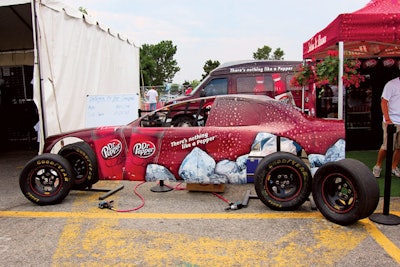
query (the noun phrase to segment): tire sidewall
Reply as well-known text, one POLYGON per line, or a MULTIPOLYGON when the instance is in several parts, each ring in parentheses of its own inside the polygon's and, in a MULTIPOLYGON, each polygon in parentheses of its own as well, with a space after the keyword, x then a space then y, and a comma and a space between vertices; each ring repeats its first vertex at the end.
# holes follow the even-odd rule
POLYGON ((353 224, 359 220, 369 216, 377 207, 379 200, 379 187, 369 168, 359 161, 351 159, 344 159, 336 162, 330 162, 320 167, 315 174, 313 180, 312 191, 314 200, 317 207, 324 217, 333 222, 342 225, 348 225, 353 224), (347 184, 351 186, 352 193, 354 198, 348 210, 341 210, 337 209, 327 200, 327 196, 324 195, 324 188, 329 186, 329 180, 334 178, 339 177, 345 180, 347 184))
POLYGON ((311 192, 311 174, 307 164, 298 157, 290 153, 284 152, 276 152, 263 158, 258 165, 255 171, 255 179, 254 183, 256 192, 259 198, 265 205, 274 210, 294 210, 301 206, 308 198, 311 192), (289 198, 291 199, 279 199, 275 196, 267 191, 266 186, 268 176, 273 172, 277 170, 277 168, 290 168, 290 170, 296 174, 295 179, 298 179, 299 187, 294 195, 289 198))
POLYGON ((74 176, 72 168, 67 160, 60 156, 56 154, 43 154, 35 157, 28 162, 23 169, 20 175, 19 180, 20 189, 27 199, 36 204, 41 205, 51 205, 59 203, 68 195, 72 186, 74 182, 74 176), (57 187, 56 192, 47 196, 45 194, 41 194, 34 189, 33 181, 37 171, 44 168, 49 168, 56 172, 60 178, 60 183, 57 187))
POLYGON ((74 165, 73 158, 78 157, 85 162, 85 166, 86 172, 83 178, 75 179, 74 185, 73 185, 72 189, 79 189, 77 190, 84 189, 90 187, 99 180, 98 173, 98 168, 96 156, 92 149, 87 143, 83 142, 79 142, 67 145, 61 149, 58 153, 69 161, 74 172, 76 172, 74 169, 74 165))

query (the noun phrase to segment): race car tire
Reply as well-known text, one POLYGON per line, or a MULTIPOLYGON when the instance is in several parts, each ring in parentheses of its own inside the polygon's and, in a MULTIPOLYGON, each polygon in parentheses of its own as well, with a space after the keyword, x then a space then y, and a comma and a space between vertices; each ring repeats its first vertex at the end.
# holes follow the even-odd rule
POLYGON ((19 182, 20 188, 25 197, 35 204, 42 205, 51 205, 59 203, 68 195, 74 183, 74 173, 70 164, 66 159, 59 155, 55 154, 46 153, 41 155, 36 156, 25 165, 19 177, 19 182))
POLYGON ((78 142, 76 143, 70 144, 63 147, 58 153, 60 155, 67 159, 72 167, 75 174, 75 181, 72 189, 80 190, 91 187, 94 184, 99 181, 98 172, 98 166, 95 153, 87 143, 83 142, 78 142))
POLYGON ((256 169, 254 182, 256 194, 263 203, 271 209, 284 211, 291 210, 295 210, 301 206, 308 198, 311 192, 311 174, 307 165, 299 157, 287 152, 276 152, 265 157, 261 160, 256 169))
POLYGON ((181 116, 176 118, 175 118, 172 123, 174 127, 191 127, 196 125, 196 123, 193 117, 185 116, 181 116))
POLYGON ((318 209, 326 219, 337 224, 345 226, 353 224, 359 220, 367 217, 373 213, 377 206, 379 201, 379 185, 369 168, 363 163, 354 159, 344 159, 339 161, 326 163, 320 167, 314 175, 312 187, 313 198, 318 209))

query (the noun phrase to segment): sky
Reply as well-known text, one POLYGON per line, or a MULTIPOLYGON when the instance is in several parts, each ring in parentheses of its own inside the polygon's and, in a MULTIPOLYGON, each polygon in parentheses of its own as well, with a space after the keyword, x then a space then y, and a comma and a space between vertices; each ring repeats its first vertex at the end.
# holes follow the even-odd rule
POLYGON ((177 52, 174 57, 180 68, 173 79, 173 83, 182 83, 186 81, 201 80, 204 73, 203 66, 207 60, 218 61, 222 63, 239 60, 253 59, 253 53, 267 44, 273 51, 279 47, 285 53, 284 60, 302 60, 303 43, 328 25, 340 14, 353 12, 364 7, 371 0, 282 0, 278 1, 264 0, 204 0, 200 1, 188 0, 59 0, 72 7, 84 7, 89 14, 102 24, 134 41, 135 45, 139 47, 144 44, 156 44, 164 40, 170 40, 177 48, 177 52))

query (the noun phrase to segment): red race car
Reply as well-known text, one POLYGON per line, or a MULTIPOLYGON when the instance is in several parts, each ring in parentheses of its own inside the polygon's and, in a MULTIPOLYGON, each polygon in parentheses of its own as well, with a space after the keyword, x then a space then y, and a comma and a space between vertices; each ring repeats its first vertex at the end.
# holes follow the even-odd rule
POLYGON ((47 205, 61 202, 68 194, 71 189, 80 189, 89 188, 100 179, 115 180, 148 181, 168 180, 210 184, 254 182, 257 195, 264 204, 275 210, 295 210, 307 200, 312 192, 317 207, 327 219, 339 224, 348 225, 368 216, 375 210, 379 200, 379 189, 378 184, 368 167, 358 161, 345 158, 345 131, 343 121, 311 118, 291 106, 266 96, 244 95, 223 95, 196 99, 170 105, 146 114, 126 125, 101 127, 70 132, 48 137, 45 143, 43 153, 28 162, 20 175, 20 187, 24 195, 31 201, 40 205, 47 205), (191 124, 182 124, 178 128, 171 120, 178 115, 192 118, 191 124))

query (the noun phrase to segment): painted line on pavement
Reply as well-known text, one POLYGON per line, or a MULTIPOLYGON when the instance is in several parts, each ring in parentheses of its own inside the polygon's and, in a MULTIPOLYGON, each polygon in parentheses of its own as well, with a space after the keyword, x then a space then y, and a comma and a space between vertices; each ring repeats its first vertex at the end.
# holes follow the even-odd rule
POLYGON ((21 211, 0 211, 0 217, 29 217, 52 218, 76 218, 99 219, 113 218, 122 219, 269 219, 291 219, 314 218, 324 218, 319 212, 290 212, 268 213, 263 214, 257 213, 242 213, 238 214, 226 213, 127 213, 104 210, 106 211, 101 213, 79 212, 43 212, 21 211))
POLYGON ((370 235, 400 266, 400 248, 398 247, 384 235, 374 223, 368 219, 365 219, 361 221, 364 223, 365 227, 370 235))
MULTIPOLYGON (((0 211, 0 217, 29 218, 35 217, 38 218, 63 218, 86 219, 155 219, 157 220, 164 219, 239 219, 243 220, 250 219, 312 219, 323 218, 322 214, 318 212, 287 212, 267 213, 263 214, 257 213, 242 213, 238 214, 226 213, 127 213, 111 211, 99 212, 46 212, 24 211, 0 211)), ((383 234, 375 224, 367 218, 360 221, 370 235, 390 256, 394 260, 400 265, 400 248, 395 245, 390 239, 383 234)), ((390 213, 399 216, 400 216, 400 212, 392 212, 390 213)))
MULTIPOLYGON (((109 218, 132 219, 286 219, 319 218, 323 218, 322 214, 318 212, 288 212, 266 213, 241 213, 237 214, 227 213, 130 213, 110 211, 106 211, 103 213, 79 212, 46 212, 24 211, 0 211, 0 217, 29 217, 52 218, 80 218, 95 219, 100 218, 104 219, 109 218)), ((400 212, 390 212, 395 215, 400 216, 400 212)))

